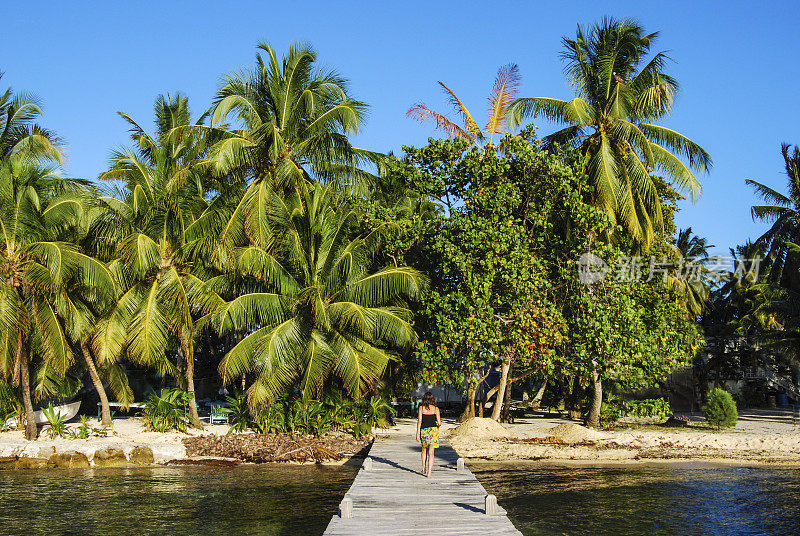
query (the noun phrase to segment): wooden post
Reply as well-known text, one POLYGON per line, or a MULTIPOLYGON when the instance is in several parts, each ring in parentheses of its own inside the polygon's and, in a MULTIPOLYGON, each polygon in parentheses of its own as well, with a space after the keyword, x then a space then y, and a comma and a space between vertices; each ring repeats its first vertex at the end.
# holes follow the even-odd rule
POLYGON ((485 498, 485 514, 488 515, 493 516, 498 514, 498 508, 496 496, 492 494, 487 494, 485 498))
POLYGON ((339 514, 340 518, 344 519, 348 519, 353 517, 353 500, 349 497, 345 496, 340 504, 339 510, 339 514))
POLYGON ((372 459, 370 457, 366 457, 363 464, 363 469, 366 471, 372 471, 373 467, 372 459))
POLYGON ((464 459, 460 457, 457 460, 457 471, 460 472, 464 471, 465 466, 464 459))

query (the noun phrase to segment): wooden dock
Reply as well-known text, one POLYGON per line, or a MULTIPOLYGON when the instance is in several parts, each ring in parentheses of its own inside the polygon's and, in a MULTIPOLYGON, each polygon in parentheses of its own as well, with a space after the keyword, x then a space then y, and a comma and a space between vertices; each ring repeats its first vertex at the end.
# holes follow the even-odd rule
POLYGON ((409 434, 395 434, 387 438, 376 439, 351 487, 345 496, 339 514, 334 516, 324 534, 340 536, 381 536, 422 535, 429 536, 462 535, 500 536, 521 534, 513 525, 502 508, 498 508, 495 515, 485 514, 486 491, 474 475, 467 467, 457 471, 458 454, 443 441, 441 448, 437 449, 433 475, 429 479, 421 475, 420 447, 409 434), (351 505, 353 517, 348 517, 351 505))

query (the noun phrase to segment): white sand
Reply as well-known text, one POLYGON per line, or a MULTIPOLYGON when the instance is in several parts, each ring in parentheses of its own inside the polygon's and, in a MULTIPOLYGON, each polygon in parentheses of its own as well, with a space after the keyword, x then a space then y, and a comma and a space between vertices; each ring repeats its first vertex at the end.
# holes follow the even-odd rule
MULTIPOLYGON (((25 441, 23 431, 16 430, 0 433, 0 457, 22 456, 38 458, 46 458, 56 452, 82 452, 91 460, 95 451, 111 447, 122 450, 127 454, 136 446, 145 446, 151 448, 156 462, 162 462, 186 457, 186 452, 181 439, 194 435, 211 434, 224 435, 229 429, 228 425, 207 425, 202 429, 190 429, 187 434, 175 431, 163 433, 145 431, 143 422, 139 417, 131 418, 115 418, 112 430, 107 437, 93 436, 87 439, 49 438, 46 427, 41 431, 39 439, 35 441, 25 441)), ((73 430, 79 428, 79 423, 70 422, 67 430, 73 430)), ((100 428, 98 421, 94 418, 89 422, 92 427, 100 428)))
MULTIPOLYGON (((622 462, 641 460, 720 460, 750 462, 771 462, 800 463, 800 429, 793 425, 790 410, 755 410, 741 412, 739 422, 735 428, 718 432, 702 427, 702 418, 693 415, 692 420, 700 427, 680 428, 635 427, 604 431, 594 430, 561 418, 541 416, 517 420, 514 424, 485 423, 489 419, 478 419, 458 426, 450 420, 443 421, 442 432, 456 450, 464 457, 497 460, 570 460, 622 462), (537 438, 548 443, 527 442, 523 440, 537 438)), ((414 433, 415 419, 398 419, 398 425, 390 429, 388 433, 414 433)))

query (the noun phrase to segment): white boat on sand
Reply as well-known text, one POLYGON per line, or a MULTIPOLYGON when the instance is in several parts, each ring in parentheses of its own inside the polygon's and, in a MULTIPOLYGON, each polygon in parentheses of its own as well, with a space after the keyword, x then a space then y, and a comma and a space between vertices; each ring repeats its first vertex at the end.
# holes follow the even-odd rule
MULTIPOLYGON (((64 405, 54 406, 54 410, 63 417, 65 421, 68 421, 77 415, 81 405, 81 401, 79 400, 64 405)), ((41 410, 39 410, 34 412, 35 421, 37 425, 46 424, 49 422, 41 410)))

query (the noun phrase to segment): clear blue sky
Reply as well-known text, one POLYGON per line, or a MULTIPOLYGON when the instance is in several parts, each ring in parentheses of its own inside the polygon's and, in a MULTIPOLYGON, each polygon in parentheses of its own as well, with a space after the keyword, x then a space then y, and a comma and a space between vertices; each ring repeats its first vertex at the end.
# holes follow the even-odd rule
POLYGON ((398 2, 186 2, 38 3, 35 8, 20 1, 3 6, 4 25, 0 37, 0 70, 6 72, 0 85, 36 92, 45 104, 44 124, 58 132, 68 143, 68 174, 93 179, 103 170, 111 150, 127 142, 126 126, 115 112, 122 109, 144 124, 151 122, 151 104, 158 93, 184 91, 198 113, 209 105, 221 74, 252 65, 257 41, 266 40, 282 51, 295 39, 313 43, 323 64, 335 68, 351 80, 353 94, 371 105, 369 123, 356 143, 373 150, 399 152, 402 144, 423 145, 432 129, 405 119, 405 110, 418 99, 444 111, 446 105, 435 81, 447 83, 480 116, 498 66, 517 62, 523 75, 522 96, 570 97, 558 57, 561 35, 574 35, 576 25, 594 22, 605 15, 635 18, 649 30, 662 32, 655 49, 668 50, 676 62, 669 68, 683 85, 673 115, 663 123, 687 135, 709 150, 716 164, 711 174, 703 178, 704 196, 693 206, 686 201, 677 222, 710 239, 720 253, 765 229, 751 221, 749 210, 753 197, 743 180, 754 177, 781 189, 786 184, 779 150, 780 142, 800 143, 798 99, 800 88, 797 32, 800 10, 796 2, 678 2, 618 1, 603 7, 597 2, 413 2, 398 2))

